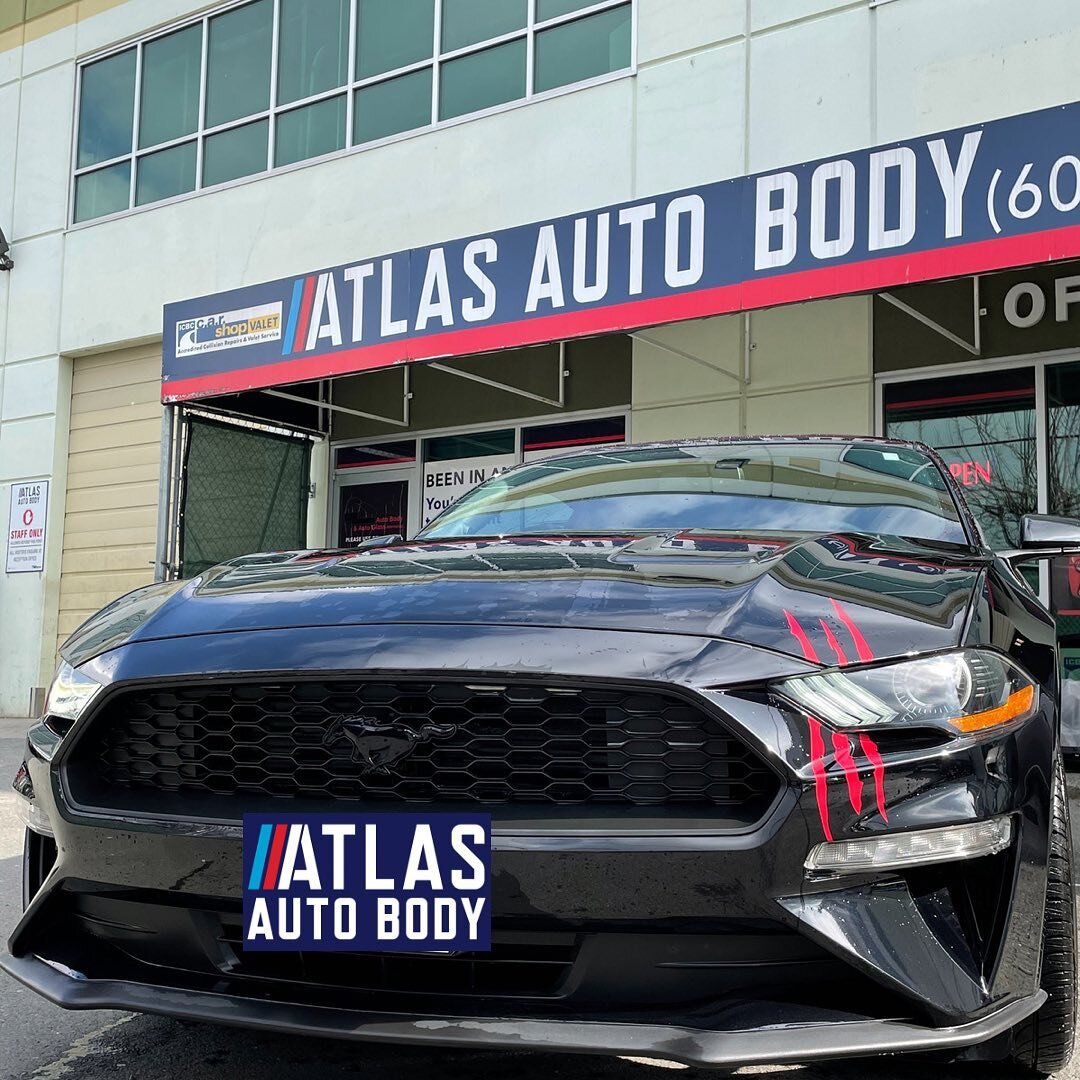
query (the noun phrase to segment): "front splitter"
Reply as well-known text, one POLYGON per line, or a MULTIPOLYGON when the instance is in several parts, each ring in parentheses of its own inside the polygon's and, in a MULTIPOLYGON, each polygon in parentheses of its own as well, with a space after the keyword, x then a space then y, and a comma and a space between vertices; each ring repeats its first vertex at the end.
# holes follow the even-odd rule
POLYGON ((1048 998, 1044 990, 1010 1003, 981 1019, 957 1026, 934 1028, 897 1021, 875 1020, 779 1025, 746 1030, 717 1031, 679 1026, 592 1021, 515 1018, 486 1018, 363 1012, 89 978, 64 973, 36 956, 0 954, 0 968, 55 1004, 71 1009, 120 1009, 275 1032, 377 1042, 455 1047, 598 1054, 612 1056, 647 1056, 699 1067, 737 1067, 756 1064, 785 1064, 818 1060, 933 1051, 963 1050, 1002 1035, 1036 1011, 1048 998))

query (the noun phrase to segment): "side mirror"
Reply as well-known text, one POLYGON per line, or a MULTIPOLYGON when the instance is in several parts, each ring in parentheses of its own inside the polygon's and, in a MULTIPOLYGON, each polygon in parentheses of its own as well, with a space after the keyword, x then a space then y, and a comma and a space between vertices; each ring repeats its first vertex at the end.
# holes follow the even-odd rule
POLYGON ((1021 548, 1017 550, 1001 551, 999 556, 1010 563, 1029 562, 1035 560, 1052 558, 1056 556, 1080 554, 1080 520, 1050 515, 1029 514, 1022 517, 1020 530, 1021 548))
POLYGON ((1021 546, 1025 549, 1052 549, 1075 548, 1080 550, 1080 520, 1057 516, 1030 514, 1022 517, 1020 534, 1021 546))

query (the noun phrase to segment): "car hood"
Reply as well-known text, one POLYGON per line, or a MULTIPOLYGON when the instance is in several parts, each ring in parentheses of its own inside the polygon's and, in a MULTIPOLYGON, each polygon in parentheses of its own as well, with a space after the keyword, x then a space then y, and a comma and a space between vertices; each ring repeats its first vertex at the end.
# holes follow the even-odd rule
POLYGON ((76 665, 123 643, 201 634, 312 626, 450 624, 562 627, 685 634, 737 641, 826 664, 857 662, 958 645, 986 557, 971 549, 944 549, 894 537, 856 534, 744 536, 685 533, 645 538, 536 538, 415 542, 359 552, 292 552, 244 557, 214 568, 193 581, 158 584, 120 598, 78 629, 63 647, 64 658, 76 665))

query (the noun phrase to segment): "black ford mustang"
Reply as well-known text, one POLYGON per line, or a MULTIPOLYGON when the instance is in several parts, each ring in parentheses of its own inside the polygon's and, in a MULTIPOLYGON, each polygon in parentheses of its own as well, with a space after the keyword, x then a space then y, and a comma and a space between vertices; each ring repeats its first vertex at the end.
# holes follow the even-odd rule
MULTIPOLYGON (((667 444, 590 451, 522 466, 474 490, 410 543, 387 537, 358 551, 282 553, 237 559, 192 581, 154 585, 117 600, 74 633, 15 782, 26 817, 25 910, 0 965, 35 990, 67 1008, 113 1007, 338 1037, 643 1055, 709 1066, 923 1051, 971 1060, 1009 1059, 1020 1073, 1049 1073, 1069 1060, 1077 1004, 1068 812, 1058 741, 1059 690, 1053 621, 1012 562, 989 551, 947 468, 922 445, 863 438, 776 438, 667 444), (492 951, 478 954, 269 953, 245 950, 240 932, 241 814, 268 809, 323 810, 487 810, 494 816, 492 951), (362 740, 341 721, 359 713, 369 725, 362 740)), ((1080 523, 1028 517, 1024 543, 1038 556, 1080 546, 1080 523)))

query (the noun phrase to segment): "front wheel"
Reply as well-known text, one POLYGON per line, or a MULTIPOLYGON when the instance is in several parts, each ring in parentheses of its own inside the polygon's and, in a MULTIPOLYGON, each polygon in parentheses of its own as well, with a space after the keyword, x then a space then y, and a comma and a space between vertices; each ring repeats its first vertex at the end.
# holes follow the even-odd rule
POLYGON ((1072 1055, 1077 1013, 1077 972, 1076 917, 1072 875, 1072 845, 1068 799, 1063 762, 1059 755, 1055 769, 1047 871, 1048 877, 1044 912, 1040 984, 1049 998, 1038 1011, 1014 1029, 1011 1061, 1024 1076, 1046 1076, 1066 1067, 1072 1055))

